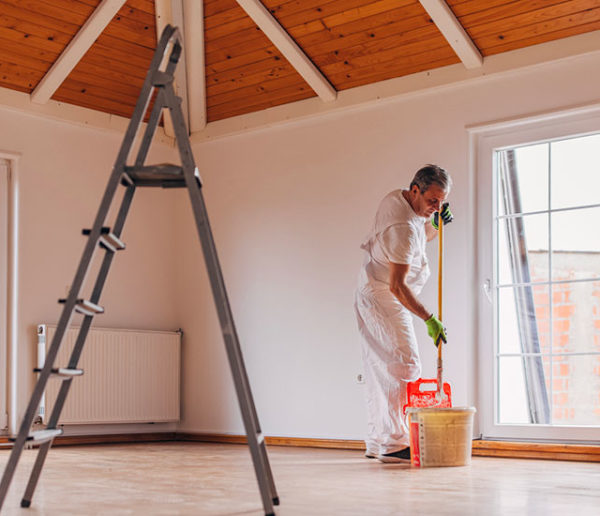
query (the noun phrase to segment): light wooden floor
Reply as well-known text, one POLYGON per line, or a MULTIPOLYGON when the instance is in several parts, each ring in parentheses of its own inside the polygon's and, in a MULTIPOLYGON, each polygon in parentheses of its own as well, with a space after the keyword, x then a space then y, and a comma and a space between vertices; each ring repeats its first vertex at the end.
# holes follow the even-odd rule
MULTIPOLYGON (((364 458, 356 451, 271 447, 269 454, 281 503, 277 511, 278 515, 447 515, 530 515, 551 516, 600 515, 600 464, 475 457, 469 467, 417 469, 404 465, 384 465, 364 458)), ((60 447, 51 450, 30 509, 19 509, 20 498, 36 451, 25 450, 3 510, 2 515, 84 515, 91 514, 132 515, 261 515, 262 509, 248 449, 244 446, 194 443, 159 443, 60 447)), ((0 466, 2 470, 8 458, 7 450, 0 450, 0 466)))

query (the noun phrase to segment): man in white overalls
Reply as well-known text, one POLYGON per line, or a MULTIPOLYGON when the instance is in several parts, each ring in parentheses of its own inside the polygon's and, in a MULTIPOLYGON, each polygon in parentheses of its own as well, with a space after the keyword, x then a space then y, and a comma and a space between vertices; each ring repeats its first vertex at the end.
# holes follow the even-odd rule
POLYGON ((409 190, 395 190, 384 198, 377 211, 373 228, 361 247, 366 253, 356 293, 355 306, 360 332, 363 338, 362 352, 365 371, 368 424, 365 455, 370 458, 377 458, 382 462, 402 462, 410 460, 409 436, 407 427, 401 413, 401 408, 406 402, 406 385, 420 376, 421 369, 417 343, 413 325, 413 314, 422 319, 427 326, 429 334, 437 345, 440 339, 446 342, 445 327, 417 298, 430 274, 426 253, 426 242, 436 237, 439 222, 438 211, 444 224, 452 221, 452 215, 445 200, 451 187, 451 179, 445 170, 435 165, 427 165, 419 170, 411 182, 409 190))

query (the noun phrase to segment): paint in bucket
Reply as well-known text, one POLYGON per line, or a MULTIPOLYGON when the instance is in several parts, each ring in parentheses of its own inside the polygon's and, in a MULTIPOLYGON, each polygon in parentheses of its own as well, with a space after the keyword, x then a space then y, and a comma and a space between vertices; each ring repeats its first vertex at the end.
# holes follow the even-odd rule
POLYGON ((473 421, 474 414, 477 410, 473 407, 461 407, 447 408, 433 407, 423 408, 409 407, 407 411, 409 419, 411 450, 411 464, 416 467, 449 466, 462 466, 470 464, 473 421))

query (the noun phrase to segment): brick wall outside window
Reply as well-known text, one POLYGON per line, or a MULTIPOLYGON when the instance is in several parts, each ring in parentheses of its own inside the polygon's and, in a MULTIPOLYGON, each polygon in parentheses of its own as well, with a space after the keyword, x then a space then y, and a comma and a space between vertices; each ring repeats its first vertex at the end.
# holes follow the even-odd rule
MULTIPOLYGON (((586 281, 555 284, 550 288, 546 285, 534 286, 533 293, 541 354, 570 352, 587 353, 600 352, 600 281, 586 281), (550 343, 550 324, 552 324, 552 343, 550 343), (552 309, 552 321, 549 317, 552 309)), ((589 355, 573 356, 552 356, 552 376, 549 370, 550 360, 544 360, 548 393, 552 392, 551 409, 553 424, 581 425, 600 424, 600 355, 589 355)), ((552 257, 553 281, 574 280, 600 277, 600 252, 555 252, 552 257)), ((529 261, 532 281, 547 281, 549 277, 548 270, 548 252, 529 252, 529 261)))

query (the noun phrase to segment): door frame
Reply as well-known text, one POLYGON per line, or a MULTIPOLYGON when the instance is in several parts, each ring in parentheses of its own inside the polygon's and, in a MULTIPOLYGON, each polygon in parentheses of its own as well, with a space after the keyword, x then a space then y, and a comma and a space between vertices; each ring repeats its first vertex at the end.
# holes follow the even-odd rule
POLYGON ((499 424, 497 416, 498 380, 495 358, 497 323, 494 310, 498 302, 493 270, 497 270, 497 254, 494 215, 497 211, 497 200, 495 178, 497 174, 495 152, 520 145, 530 144, 577 135, 600 132, 600 104, 536 115, 519 119, 469 127, 470 157, 474 219, 473 235, 476 255, 473 275, 474 297, 478 362, 478 391, 479 431, 483 439, 494 440, 517 440, 579 442, 599 442, 599 426, 578 427, 566 425, 533 425, 499 424))

